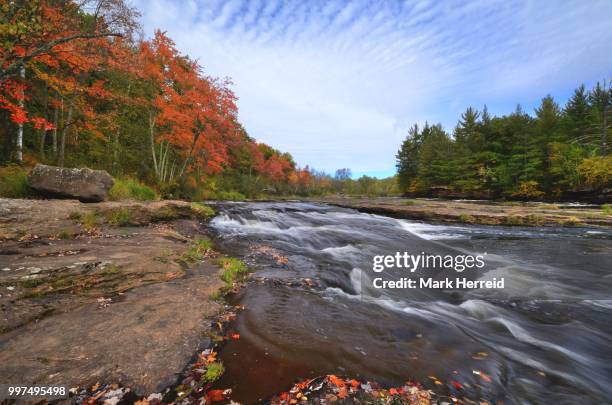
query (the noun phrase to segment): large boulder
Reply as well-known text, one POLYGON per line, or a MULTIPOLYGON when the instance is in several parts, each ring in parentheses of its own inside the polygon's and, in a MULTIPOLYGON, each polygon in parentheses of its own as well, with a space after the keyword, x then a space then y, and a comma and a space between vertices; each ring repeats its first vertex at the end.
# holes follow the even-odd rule
POLYGON ((97 202, 105 200, 110 189, 114 183, 113 179, 105 170, 94 170, 87 168, 64 168, 37 164, 33 170, 29 173, 28 180, 29 186, 47 196, 74 198, 84 202, 97 202))

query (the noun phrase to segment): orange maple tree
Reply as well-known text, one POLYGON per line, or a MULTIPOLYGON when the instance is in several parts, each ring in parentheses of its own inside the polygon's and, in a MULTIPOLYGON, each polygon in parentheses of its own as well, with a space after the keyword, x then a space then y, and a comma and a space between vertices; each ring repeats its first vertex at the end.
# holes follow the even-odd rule
POLYGON ((128 6, 125 0, 21 0, 0 3, 0 39, 4 46, 0 50, 0 119, 7 124, 0 128, 0 135, 9 140, 20 162, 24 146, 32 154, 34 145, 38 145, 35 159, 60 165, 80 163, 107 168, 114 174, 122 171, 123 158, 139 165, 139 174, 162 187, 181 184, 194 189, 226 173, 242 177, 254 184, 253 190, 291 187, 295 192, 306 189, 311 178, 308 168, 297 169, 292 157, 250 137, 238 121, 237 98, 231 88, 231 81, 207 76, 198 62, 180 52, 173 41, 164 32, 158 31, 148 40, 135 40, 134 32, 138 30, 137 12, 128 6), (140 159, 132 156, 129 147, 141 154, 140 159))

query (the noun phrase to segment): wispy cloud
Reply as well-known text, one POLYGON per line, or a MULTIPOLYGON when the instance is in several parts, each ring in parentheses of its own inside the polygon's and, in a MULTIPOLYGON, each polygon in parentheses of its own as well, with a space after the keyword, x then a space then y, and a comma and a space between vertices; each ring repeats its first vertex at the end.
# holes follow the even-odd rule
POLYGON ((588 84, 612 74, 612 4, 608 0, 576 1, 446 1, 397 1, 165 0, 138 0, 133 3, 142 11, 145 30, 149 35, 157 28, 167 31, 181 50, 198 59, 210 75, 233 78, 235 91, 239 98, 240 118, 251 135, 280 149, 291 152, 299 163, 330 171, 340 167, 351 167, 355 172, 392 173, 394 164, 394 154, 409 125, 414 122, 440 122, 451 130, 460 112, 468 105, 480 107, 486 102, 493 113, 506 113, 519 101, 529 110, 548 92, 563 102, 574 87, 583 82, 588 84))

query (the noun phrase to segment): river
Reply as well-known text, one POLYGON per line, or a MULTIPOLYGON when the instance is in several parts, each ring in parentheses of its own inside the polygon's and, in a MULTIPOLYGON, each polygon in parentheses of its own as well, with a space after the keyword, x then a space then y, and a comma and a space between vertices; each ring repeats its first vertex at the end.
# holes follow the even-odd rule
POLYGON ((234 389, 232 398, 246 404, 268 399, 274 394, 287 389, 298 380, 330 373, 375 381, 385 385, 401 385, 407 380, 418 382, 442 395, 511 403, 608 403, 612 397, 612 230, 576 228, 536 228, 432 224, 388 218, 322 204, 295 202, 265 202, 257 203, 222 203, 216 206, 219 215, 211 222, 220 251, 242 258, 254 269, 253 282, 231 301, 246 306, 233 325, 241 339, 226 343, 221 354, 227 371, 217 386, 234 389), (404 289, 377 291, 371 288, 372 256, 404 251, 433 254, 486 254, 488 264, 478 277, 505 277, 505 287, 503 291, 475 290, 452 294, 404 289))

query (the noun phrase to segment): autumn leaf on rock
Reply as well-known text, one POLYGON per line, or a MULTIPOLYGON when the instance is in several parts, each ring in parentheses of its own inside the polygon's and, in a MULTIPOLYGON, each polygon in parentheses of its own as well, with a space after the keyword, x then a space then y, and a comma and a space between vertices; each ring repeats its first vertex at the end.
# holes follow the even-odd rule
POLYGON ((340 388, 344 388, 345 386, 345 382, 341 379, 334 375, 329 375, 328 377, 329 381, 337 387, 340 388))
POLYGON ((220 402, 225 400, 226 398, 225 397, 224 390, 220 390, 219 389, 215 390, 212 390, 207 392, 206 397, 207 401, 214 402, 220 402))

